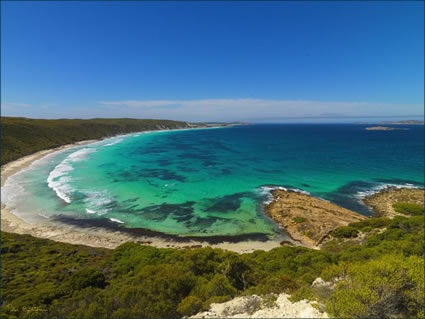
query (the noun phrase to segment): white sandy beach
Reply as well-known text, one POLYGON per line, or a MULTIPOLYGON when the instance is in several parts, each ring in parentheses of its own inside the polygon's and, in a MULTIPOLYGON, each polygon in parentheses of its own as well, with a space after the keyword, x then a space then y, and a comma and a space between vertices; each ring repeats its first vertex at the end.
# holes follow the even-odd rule
MULTIPOLYGON (((1 231, 22 234, 28 234, 36 237, 49 239, 60 242, 85 245, 95 247, 103 247, 112 249, 123 243, 131 241, 131 242, 148 243, 153 246, 160 248, 181 248, 195 246, 210 246, 216 248, 220 248, 241 253, 251 252, 255 250, 270 250, 281 245, 279 240, 270 240, 265 242, 257 241, 243 241, 235 243, 225 242, 217 244, 211 244, 202 241, 178 242, 161 238, 154 237, 140 236, 136 237, 123 232, 113 231, 97 227, 92 229, 86 228, 82 229, 75 226, 68 225, 50 222, 46 219, 45 223, 29 224, 17 216, 2 202, 1 205, 1 231)), ((71 148, 95 142, 95 140, 90 140, 66 145, 52 149, 41 151, 21 158, 15 161, 5 164, 1 169, 1 187, 3 188, 9 177, 30 166, 33 162, 42 158, 56 151, 62 151, 71 148)))

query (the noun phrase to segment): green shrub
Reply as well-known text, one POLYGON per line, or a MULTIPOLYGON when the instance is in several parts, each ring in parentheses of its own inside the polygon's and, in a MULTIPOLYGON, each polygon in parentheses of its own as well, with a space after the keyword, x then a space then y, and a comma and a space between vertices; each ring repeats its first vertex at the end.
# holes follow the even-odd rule
POLYGON ((315 297, 313 292, 312 289, 304 286, 299 289, 290 297, 289 298, 290 301, 294 303, 305 299, 308 300, 312 301, 315 300, 315 297))
POLYGON ((357 236, 358 235, 358 231, 356 228, 349 226, 341 226, 332 231, 331 235, 337 238, 352 238, 357 236))
POLYGON ((248 295, 254 294, 261 295, 274 294, 278 294, 283 292, 291 294, 297 290, 300 286, 300 284, 294 280, 294 279, 287 275, 278 275, 271 277, 267 277, 258 284, 257 286, 250 289, 248 295))
POLYGON ((382 218, 372 217, 365 220, 359 222, 351 223, 348 226, 355 228, 359 230, 365 227, 369 227, 373 228, 373 229, 386 227, 387 225, 391 223, 391 219, 380 217, 382 218))
POLYGON ((373 227, 371 226, 366 226, 360 229, 360 230, 365 233, 371 232, 373 229, 373 227))
POLYGON ((397 255, 388 255, 376 260, 371 260, 366 263, 356 264, 350 264, 343 268, 343 272, 339 273, 339 277, 341 278, 326 304, 326 311, 333 316, 337 317, 352 318, 364 318, 368 317, 379 318, 398 317, 402 314, 407 317, 414 318, 423 318, 424 312, 423 308, 424 296, 424 263, 423 259, 415 256, 407 258, 397 255))
POLYGON ((202 300, 197 297, 193 296, 188 296, 180 302, 177 308, 177 310, 181 315, 186 316, 190 316, 195 314, 199 312, 202 308, 202 300))
POLYGON ((106 282, 105 277, 102 273, 95 269, 91 268, 85 268, 75 272, 72 276, 71 285, 74 290, 78 290, 83 288, 90 287, 104 288, 106 286, 106 282))
POLYGON ((302 223, 306 221, 306 219, 302 217, 294 217, 293 220, 297 223, 302 223))
POLYGON ((397 203, 393 205, 394 210, 397 212, 407 215, 415 216, 419 216, 424 214, 424 207, 416 204, 402 203, 397 203))

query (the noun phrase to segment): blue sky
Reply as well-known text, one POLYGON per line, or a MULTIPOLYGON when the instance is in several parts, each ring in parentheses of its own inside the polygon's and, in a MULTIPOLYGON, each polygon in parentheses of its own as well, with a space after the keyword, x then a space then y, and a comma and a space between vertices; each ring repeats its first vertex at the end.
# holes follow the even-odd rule
POLYGON ((360 117, 395 118, 424 116, 424 2, 307 2, 101 2, 5 2, 1 2, 1 43, 2 115, 42 118, 81 118, 106 117, 163 118, 194 121, 284 121, 289 118, 328 121, 356 120, 360 117))

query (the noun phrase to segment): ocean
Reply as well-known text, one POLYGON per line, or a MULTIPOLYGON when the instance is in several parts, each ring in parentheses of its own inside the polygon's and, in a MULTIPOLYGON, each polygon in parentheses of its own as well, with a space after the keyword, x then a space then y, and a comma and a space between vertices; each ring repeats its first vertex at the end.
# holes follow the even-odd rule
POLYGON ((2 200, 16 214, 25 220, 34 223, 44 219, 79 225, 85 221, 99 225, 112 224, 121 229, 144 229, 176 236, 233 236, 260 234, 272 237, 281 232, 275 223, 264 215, 263 208, 270 199, 270 191, 278 186, 311 194, 368 216, 372 213, 359 199, 387 186, 424 187, 424 125, 396 126, 407 129, 386 131, 367 131, 365 125, 345 124, 270 124, 187 130, 148 132, 115 137, 51 154, 9 178, 2 191, 2 200))

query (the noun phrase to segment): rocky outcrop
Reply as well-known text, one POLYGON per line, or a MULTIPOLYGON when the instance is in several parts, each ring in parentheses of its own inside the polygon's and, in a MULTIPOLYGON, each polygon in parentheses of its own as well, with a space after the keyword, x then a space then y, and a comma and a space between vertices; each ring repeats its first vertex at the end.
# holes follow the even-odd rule
POLYGON ((315 308, 311 302, 307 300, 303 300, 293 303, 288 299, 291 295, 284 294, 280 294, 274 302, 275 303, 265 302, 263 298, 256 295, 250 296, 238 297, 230 301, 223 303, 213 303, 208 311, 202 312, 195 315, 189 318, 329 318, 327 314, 322 312, 315 308))
POLYGON ((424 199, 425 193, 424 189, 406 188, 389 188, 391 189, 386 189, 367 197, 362 200, 365 204, 372 208, 375 214, 380 217, 387 217, 391 218, 398 215, 402 215, 394 210, 393 205, 400 202, 404 203, 415 204, 422 206, 424 206, 424 199))
POLYGON ((269 216, 277 223, 283 227, 286 233, 294 239, 301 242, 305 246, 311 248, 318 248, 322 242, 330 233, 333 229, 366 219, 366 217, 322 199, 316 198, 312 196, 297 192, 286 190, 275 190, 273 193, 273 201, 265 207, 265 213, 269 216))

